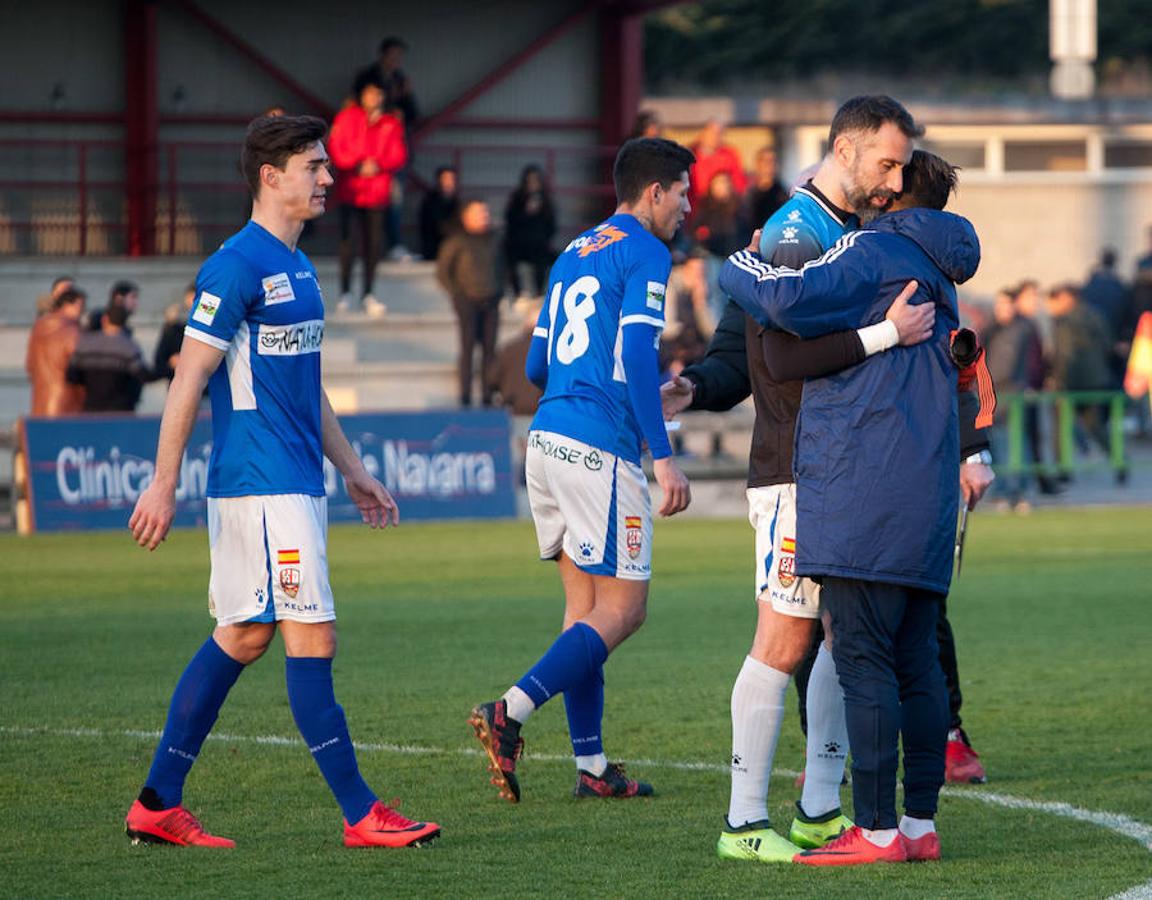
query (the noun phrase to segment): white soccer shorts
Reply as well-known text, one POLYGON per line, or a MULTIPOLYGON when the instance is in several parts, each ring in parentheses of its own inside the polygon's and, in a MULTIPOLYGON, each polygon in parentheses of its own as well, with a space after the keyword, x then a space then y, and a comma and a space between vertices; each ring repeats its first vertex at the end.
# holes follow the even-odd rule
POLYGON ((746 489, 749 508, 749 521, 755 531, 756 559, 755 589, 758 599, 770 602, 774 610, 784 615, 802 618, 820 618, 820 586, 809 579, 798 577, 795 570, 796 501, 794 484, 788 483, 746 489))
POLYGON ((529 436, 526 458, 527 489, 542 559, 555 559, 562 550, 585 572, 630 580, 648 580, 651 576, 652 515, 647 480, 640 466, 582 442, 550 432, 532 431, 529 436))
POLYGON ((334 600, 329 582, 326 552, 327 524, 327 498, 296 494, 207 499, 211 568, 209 591, 209 609, 219 625, 287 620, 309 623, 332 621, 335 617, 334 600))

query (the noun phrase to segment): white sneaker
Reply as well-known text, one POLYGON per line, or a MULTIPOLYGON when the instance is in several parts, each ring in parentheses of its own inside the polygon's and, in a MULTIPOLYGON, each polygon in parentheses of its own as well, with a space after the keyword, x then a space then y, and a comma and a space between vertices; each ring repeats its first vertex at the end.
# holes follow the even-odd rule
POLYGON ((349 312, 351 308, 351 294, 342 294, 336 306, 336 312, 339 313, 344 314, 349 312))
POLYGON ((364 296, 363 303, 364 311, 370 318, 383 318, 387 313, 387 305, 375 298, 372 294, 364 296))
POLYGON ((401 244, 396 244, 389 252, 388 256, 391 261, 400 262, 406 262, 414 260, 413 254, 405 247, 401 244))

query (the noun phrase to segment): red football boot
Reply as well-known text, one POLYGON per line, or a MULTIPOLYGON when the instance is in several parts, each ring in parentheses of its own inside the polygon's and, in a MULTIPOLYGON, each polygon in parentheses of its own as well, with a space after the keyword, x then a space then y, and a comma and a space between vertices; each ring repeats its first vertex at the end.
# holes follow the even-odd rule
MULTIPOLYGON (((440 835, 441 830, 439 824, 428 822, 418 822, 406 818, 393 807, 377 801, 367 815, 353 826, 344 820, 344 842, 346 847, 387 847, 391 848, 418 847, 430 842, 440 835)), ((398 806, 398 800, 392 803, 398 806)))
POLYGON ((904 844, 906 856, 909 862, 936 861, 941 858, 941 850, 939 838, 937 832, 930 832, 914 840, 902 834, 898 837, 904 844))
POLYGON ((959 728, 949 730, 946 748, 946 767, 945 778, 948 783, 963 783, 982 784, 987 782, 986 773, 977 753, 972 748, 964 731, 959 728))
POLYGON ((794 863, 814 866, 853 865, 889 862, 905 862, 907 858, 905 845, 899 833, 888 847, 879 847, 866 839, 859 826, 853 826, 834 840, 818 849, 808 850, 797 854, 793 859, 794 863))
POLYGON ((181 805, 157 811, 149 810, 138 800, 133 803, 126 817, 125 824, 126 833, 134 844, 145 843, 167 844, 181 846, 199 846, 217 848, 235 848, 235 842, 229 839, 207 834, 196 817, 181 805))

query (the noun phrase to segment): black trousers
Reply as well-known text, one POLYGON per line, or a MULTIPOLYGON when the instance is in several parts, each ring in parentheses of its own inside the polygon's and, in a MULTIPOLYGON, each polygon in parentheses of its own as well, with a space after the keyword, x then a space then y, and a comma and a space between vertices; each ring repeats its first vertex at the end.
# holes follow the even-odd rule
POLYGON ((834 659, 845 700, 845 715, 852 757, 852 785, 855 824, 868 829, 896 828, 896 780, 901 743, 903 749, 904 805, 908 815, 930 819, 935 813, 945 771, 945 750, 949 712, 935 629, 942 595, 920 589, 862 580, 824 577, 820 603, 831 615, 834 659))
POLYGON ((481 353, 480 385, 482 406, 491 406, 493 392, 487 381, 487 374, 494 358, 499 320, 499 295, 487 300, 476 301, 466 298, 454 297, 453 302, 459 325, 460 350, 458 364, 459 397, 461 406, 471 406, 475 348, 479 346, 481 353))
POLYGON ((357 243, 353 238, 353 230, 358 232, 359 253, 364 264, 362 297, 373 293, 375 270, 383 252, 384 229, 388 208, 368 208, 344 205, 339 208, 339 222, 340 240, 339 247, 340 289, 342 295, 351 294, 351 272, 357 253, 357 243))
MULTIPOLYGON (((949 729, 961 728, 961 717, 960 712, 963 700, 961 691, 955 642, 952 628, 946 614, 946 599, 941 601, 937 625, 937 639, 940 649, 940 663, 944 674, 949 706, 949 729)), ((807 716, 806 701, 807 687, 811 671, 824 636, 822 625, 818 623, 809 652, 794 674, 798 698, 798 706, 802 732, 807 736, 807 716)))

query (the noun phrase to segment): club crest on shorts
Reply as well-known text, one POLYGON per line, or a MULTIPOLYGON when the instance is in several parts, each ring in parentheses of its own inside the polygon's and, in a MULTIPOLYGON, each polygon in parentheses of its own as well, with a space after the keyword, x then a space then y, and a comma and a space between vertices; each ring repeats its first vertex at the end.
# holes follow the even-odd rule
POLYGON ((625 516, 626 540, 626 545, 630 557, 634 559, 640 555, 642 548, 643 535, 642 524, 642 518, 637 516, 625 516))
POLYGON ((778 579, 782 587, 788 588, 796 581, 795 568, 795 538, 784 537, 781 542, 781 554, 778 566, 778 579))
POLYGON ((297 597, 301 583, 301 574, 299 569, 295 568, 281 568, 279 576, 279 582, 282 589, 287 596, 293 599, 297 597))

